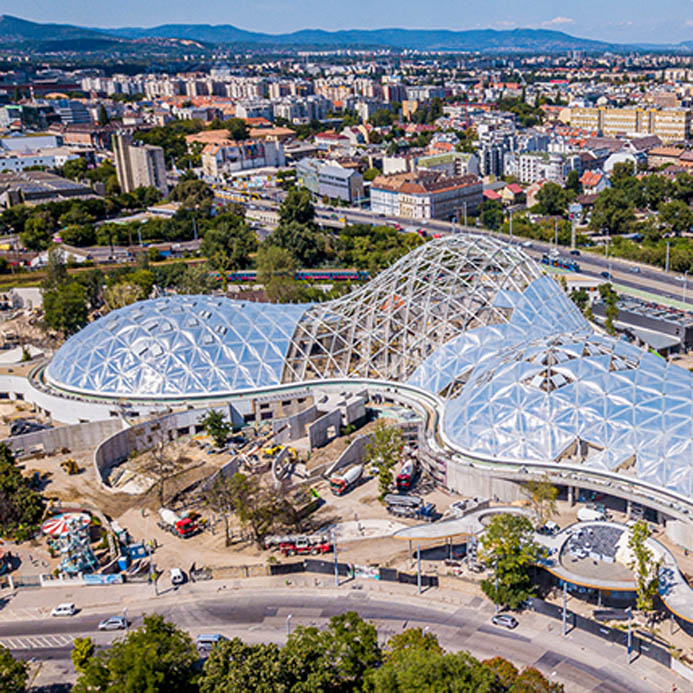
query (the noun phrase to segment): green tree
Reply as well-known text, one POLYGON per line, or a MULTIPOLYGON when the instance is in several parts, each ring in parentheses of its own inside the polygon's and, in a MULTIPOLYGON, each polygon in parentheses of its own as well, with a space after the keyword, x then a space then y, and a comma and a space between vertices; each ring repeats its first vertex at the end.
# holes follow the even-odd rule
POLYGON ((242 217, 234 217, 225 220, 215 227, 206 231, 200 247, 201 254, 207 258, 210 266, 221 272, 241 269, 249 266, 251 253, 257 249, 257 240, 255 235, 242 217))
POLYGON ((68 276, 64 258, 64 253, 58 247, 53 247, 48 251, 47 262, 45 268, 45 276, 41 287, 45 290, 55 289, 67 280, 68 276))
POLYGON ((180 202, 183 207, 190 209, 209 206, 214 196, 212 189, 202 180, 196 179, 182 178, 171 191, 169 196, 171 200, 180 202))
POLYGON ((41 519, 43 512, 43 499, 41 494, 30 488, 30 480, 22 475, 16 463, 14 454, 6 444, 0 442, 0 532, 10 535, 19 528, 26 528, 35 526, 41 519))
POLYGON ((589 296, 587 292, 583 287, 578 289, 574 289, 570 292, 569 297, 583 313, 587 307, 589 303, 589 296))
POLYGON ((73 224, 63 228, 60 232, 60 239, 66 244, 78 247, 84 247, 94 245, 96 238, 94 227, 90 224, 80 225, 73 224))
POLYGON ((528 568, 535 563, 540 554, 540 548, 533 539, 534 531, 531 521, 526 517, 508 513, 501 513, 493 517, 481 537, 480 557, 487 564, 494 567, 494 575, 481 581, 482 590, 493 603, 515 609, 532 594, 532 586, 528 568))
POLYGON ((98 124, 102 127, 106 126, 110 121, 106 111, 105 106, 101 104, 98 111, 98 124))
POLYGON ((74 667, 77 672, 81 673, 85 672, 89 663, 95 652, 95 645, 90 637, 76 637, 73 641, 73 648, 71 654, 71 659, 74 667))
POLYGON ((55 223, 52 216, 48 210, 38 210, 30 215, 26 221, 24 227, 24 231, 20 233, 20 240, 23 246, 29 250, 40 251, 46 249, 50 244, 55 227, 55 223))
POLYGON ((116 640, 109 649, 100 651, 88 661, 85 669, 79 676, 73 688, 74 693, 156 693, 160 691, 171 693, 191 693, 195 690, 193 666, 198 659, 193 642, 189 635, 172 624, 165 621, 161 615, 145 615, 142 627, 131 631, 124 638, 116 640))
POLYGON ((447 654, 443 651, 434 635, 421 636, 420 629, 410 629, 390 639, 386 647, 382 666, 368 672, 364 690, 374 693, 408 693, 412 691, 423 691, 429 693, 441 691, 459 692, 474 691, 478 693, 494 693, 505 689, 495 688, 495 674, 466 652, 447 654))
POLYGON ((483 227, 495 230, 499 230, 503 222, 503 209, 501 204, 495 200, 484 200, 481 206, 481 219, 483 227))
POLYGON ((290 222, 281 222, 279 226, 264 242, 268 245, 273 245, 284 249, 291 253, 302 267, 308 268, 317 266, 326 256, 326 244, 325 237, 311 224, 292 221, 290 222))
POLYGON ((568 198, 565 190, 559 185, 553 182, 546 182, 536 194, 537 204, 537 211, 541 214, 552 216, 558 216, 563 215, 566 209, 568 198))
POLYGON ((56 288, 45 291, 43 295, 44 319, 47 326, 68 336, 74 334, 88 323, 88 306, 85 288, 76 281, 63 283, 56 288))
POLYGON ((279 277, 287 277, 292 278, 298 267, 298 262, 292 253, 284 248, 273 245, 268 245, 262 244, 259 249, 256 257, 257 279, 259 283, 266 285, 274 278, 279 277))
POLYGON ((274 644, 247 644, 237 638, 227 641, 223 641, 214 647, 204 665, 203 673, 199 682, 199 693, 226 693, 233 691, 279 693, 289 690, 287 683, 288 676, 283 668, 279 648, 274 644))
POLYGON ((384 418, 378 419, 366 445, 364 459, 365 463, 374 465, 378 468, 379 476, 379 493, 382 498, 392 489, 392 470, 401 458, 401 454, 404 442, 401 429, 395 424, 386 422, 384 418))
POLYGON ((690 209, 689 205, 679 200, 662 203, 659 207, 659 220, 677 235, 688 232, 693 224, 693 214, 690 209))
POLYGON ((224 122, 224 127, 228 130, 230 138, 236 141, 246 140, 249 136, 249 131, 246 122, 240 118, 232 118, 224 122))
POLYGON ((382 173, 378 168, 372 167, 366 170, 363 174, 364 181, 370 182, 374 180, 378 176, 382 173))
POLYGON ((614 323, 617 319, 619 314, 618 305, 618 295, 614 290, 610 283, 605 283, 598 287, 601 298, 605 306, 605 328, 608 333, 612 335, 616 334, 614 323))
POLYGON ((4 693, 23 693, 27 690, 28 672, 28 665, 25 661, 15 659, 8 648, 4 646, 0 646, 0 690, 4 693))
POLYGON ((579 195, 582 191, 582 186, 580 182, 580 176, 576 170, 571 170, 568 175, 566 181, 565 189, 571 191, 575 195, 579 195))
POLYGON ((380 665, 382 658, 376 628, 359 617, 355 612, 349 611, 331 618, 327 628, 322 631, 315 627, 298 626, 292 633, 281 653, 282 665, 289 679, 288 689, 294 691, 320 691, 349 692, 362 690, 367 672, 380 665))
POLYGON ((628 200, 623 191, 613 188, 608 188, 600 192, 595 202, 589 224, 590 228, 598 232, 614 235, 628 233, 635 218, 632 204, 628 200))
POLYGON ((81 157, 80 157, 66 161, 63 167, 63 175, 67 178, 78 181, 83 179, 87 169, 87 162, 81 157))
POLYGON ((544 526, 548 520, 555 516, 558 512, 557 504, 558 492, 558 488, 552 484, 549 478, 546 476, 539 480, 531 480, 522 484, 521 489, 523 493, 528 499, 538 521, 538 527, 544 526))
POLYGON ((648 614, 654 610, 654 600, 659 590, 659 571, 661 567, 662 559, 655 560, 654 552, 645 544, 652 534, 645 520, 639 520, 629 528, 628 547, 634 556, 628 566, 636 573, 637 587, 636 608, 648 614))
POLYGON ((224 446, 233 430, 233 426, 221 410, 211 409, 199 419, 199 424, 203 426, 205 431, 213 440, 216 447, 220 448, 224 446))
POLYGON ((313 205, 310 191, 304 188, 293 188, 288 193, 285 199, 280 206, 279 212, 280 224, 288 224, 292 222, 296 222, 301 225, 309 224, 314 221, 315 213, 315 209, 313 205))

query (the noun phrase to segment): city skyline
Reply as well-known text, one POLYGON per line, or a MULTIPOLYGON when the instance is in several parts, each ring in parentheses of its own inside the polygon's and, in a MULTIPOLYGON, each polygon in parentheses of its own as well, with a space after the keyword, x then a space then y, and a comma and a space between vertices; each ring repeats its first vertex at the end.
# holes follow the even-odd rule
POLYGON ((75 0, 67 0, 58 6, 45 0, 34 0, 28 5, 17 0, 5 0, 0 8, 5 13, 33 21, 62 23, 103 28, 128 27, 149 27, 164 24, 231 24, 245 30, 272 33, 284 33, 304 29, 323 29, 327 30, 400 28, 415 29, 446 29, 450 30, 536 28, 559 30, 574 36, 618 43, 651 43, 670 44, 693 39, 693 1, 665 0, 659 3, 656 19, 652 17, 650 5, 643 0, 626 3, 619 0, 606 5, 595 0, 588 0, 581 5, 579 13, 543 0, 521 8, 508 0, 494 0, 490 3, 472 0, 463 8, 450 0, 439 1, 436 14, 422 13, 418 3, 381 0, 376 3, 355 0, 348 5, 331 4, 327 7, 317 0, 298 0, 290 5, 280 0, 259 0, 255 2, 235 2, 231 5, 214 0, 192 13, 187 3, 154 1, 145 5, 128 0, 119 3, 117 9, 102 2, 86 6, 75 0))

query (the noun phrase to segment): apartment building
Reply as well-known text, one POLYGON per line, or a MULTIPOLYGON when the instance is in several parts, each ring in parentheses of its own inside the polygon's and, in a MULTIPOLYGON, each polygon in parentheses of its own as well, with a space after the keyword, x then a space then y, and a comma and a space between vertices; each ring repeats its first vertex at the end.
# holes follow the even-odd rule
POLYGON ((362 198, 364 192, 362 175, 355 169, 341 167, 327 162, 312 158, 305 158, 296 163, 297 183, 306 188, 319 197, 325 196, 330 199, 339 199, 348 202, 353 202, 362 198))
POLYGON ((270 140, 263 141, 254 139, 239 142, 228 140, 206 144, 202 151, 201 158, 204 177, 208 179, 219 180, 223 174, 231 174, 241 171, 256 169, 266 167, 280 167, 285 165, 285 158, 283 145, 279 142, 270 140))
POLYGON ((570 171, 575 170, 582 173, 581 158, 577 155, 565 155, 556 153, 540 152, 523 152, 516 155, 506 155, 505 172, 517 176, 521 183, 531 184, 540 180, 551 181, 563 185, 570 171))
POLYGON ((168 194, 168 186, 166 180, 166 170, 163 149, 157 146, 134 143, 131 134, 119 133, 113 137, 113 141, 116 163, 116 169, 118 181, 123 192, 130 192, 136 188, 147 186, 154 187, 160 190, 164 196, 168 194))
POLYGON ((462 214, 465 209, 469 213, 476 212, 483 199, 482 194, 482 184, 479 178, 473 175, 459 176, 448 176, 441 172, 433 171, 419 171, 378 177, 371 183, 371 208, 374 213, 407 217, 413 220, 422 219, 440 219, 447 220, 462 214))
POLYGON ((576 127, 589 131, 599 132, 605 136, 628 135, 656 135, 664 142, 686 141, 690 138, 691 124, 691 111, 686 109, 624 108, 601 108, 571 108, 570 123, 571 127, 576 127))

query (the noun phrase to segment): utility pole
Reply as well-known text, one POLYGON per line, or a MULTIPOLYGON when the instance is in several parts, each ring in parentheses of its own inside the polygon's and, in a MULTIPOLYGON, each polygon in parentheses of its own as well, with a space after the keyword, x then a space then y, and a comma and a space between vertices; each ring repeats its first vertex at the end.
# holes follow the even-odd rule
POLYGON ((512 242, 513 234, 513 210, 511 209, 509 213, 509 233, 510 239, 512 242))
POLYGON ((420 543, 417 546, 417 594, 420 595, 421 593, 421 564, 420 547, 420 543))
POLYGON ((558 242, 558 218, 555 218, 555 227, 554 240, 554 244, 557 250, 558 242))
POLYGON ((627 646, 627 660, 630 665, 631 660, 632 644, 632 607, 628 607, 627 611, 628 613, 628 623, 627 646))
POLYGON ((683 296, 683 300, 684 304, 686 302, 687 284, 687 276, 690 270, 686 270, 684 274, 684 285, 683 296))
POLYGON ((288 637, 291 633, 291 622, 292 614, 288 614, 286 618, 286 627, 287 635, 288 637))
POLYGON ((463 201, 464 215, 464 225, 465 227, 468 225, 467 214, 467 202, 465 201, 463 201))
POLYGON ((332 532, 334 560, 335 587, 339 587, 339 578, 338 559, 337 546, 336 531, 334 528, 332 532))
POLYGON ((665 272, 669 272, 670 256, 670 243, 668 240, 666 243, 666 251, 665 268, 665 272))
POLYGON ((565 636, 567 629, 567 582, 564 581, 563 598, 562 628, 562 635, 565 636))

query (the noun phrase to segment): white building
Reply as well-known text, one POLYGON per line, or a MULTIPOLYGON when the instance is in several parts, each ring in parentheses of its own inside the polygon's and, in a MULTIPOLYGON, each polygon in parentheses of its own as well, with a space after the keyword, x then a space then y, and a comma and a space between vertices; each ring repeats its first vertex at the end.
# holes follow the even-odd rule
POLYGON ((269 167, 281 167, 285 165, 285 157, 283 144, 272 140, 264 141, 255 139, 238 142, 227 140, 222 143, 211 143, 204 146, 201 157, 204 177, 213 180, 220 180, 223 175, 248 170, 269 167))

